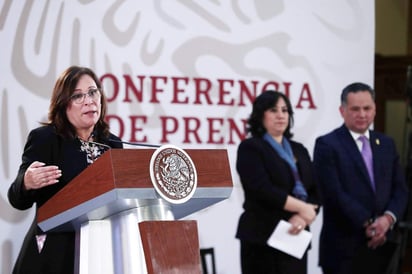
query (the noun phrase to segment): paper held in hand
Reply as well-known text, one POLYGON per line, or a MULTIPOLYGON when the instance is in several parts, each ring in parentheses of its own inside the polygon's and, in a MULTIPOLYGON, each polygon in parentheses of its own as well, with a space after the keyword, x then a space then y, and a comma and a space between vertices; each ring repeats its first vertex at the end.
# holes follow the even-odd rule
POLYGON ((312 233, 303 229, 298 235, 293 235, 288 232, 292 225, 288 222, 281 220, 270 237, 267 242, 268 245, 286 253, 299 259, 302 258, 310 242, 312 237, 312 233))

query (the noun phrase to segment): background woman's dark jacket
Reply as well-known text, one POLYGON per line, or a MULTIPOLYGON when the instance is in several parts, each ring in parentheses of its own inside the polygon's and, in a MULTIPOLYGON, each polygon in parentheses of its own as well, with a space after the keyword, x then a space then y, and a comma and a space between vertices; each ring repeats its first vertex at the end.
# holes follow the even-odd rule
MULTIPOLYGON (((287 195, 291 195, 295 183, 291 168, 289 166, 266 141, 261 138, 253 137, 243 141, 239 146, 237 157, 237 169, 242 185, 244 189, 245 201, 243 205, 244 211, 240 218, 236 235, 238 239, 258 244, 265 244, 280 220, 282 219, 287 221, 293 214, 284 210, 287 195)), ((314 172, 308 151, 302 144, 289 140, 294 154, 301 179, 308 193, 308 202, 314 204, 319 204, 314 177, 314 172)))

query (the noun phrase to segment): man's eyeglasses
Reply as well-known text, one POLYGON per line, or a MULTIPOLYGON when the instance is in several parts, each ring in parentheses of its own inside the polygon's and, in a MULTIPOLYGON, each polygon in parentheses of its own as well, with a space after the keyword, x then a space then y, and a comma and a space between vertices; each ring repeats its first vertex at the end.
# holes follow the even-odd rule
POLYGON ((97 102, 98 99, 100 99, 100 89, 93 89, 95 88, 87 90, 87 93, 78 93, 74 94, 69 98, 76 104, 81 104, 83 103, 86 96, 90 97, 93 101, 97 102))

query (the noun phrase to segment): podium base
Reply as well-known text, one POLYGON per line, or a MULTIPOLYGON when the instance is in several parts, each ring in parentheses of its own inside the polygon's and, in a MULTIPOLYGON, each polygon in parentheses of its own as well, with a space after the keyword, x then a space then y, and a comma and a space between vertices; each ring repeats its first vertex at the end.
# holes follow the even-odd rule
POLYGON ((91 273, 108 274, 117 274, 130 273, 143 274, 148 273, 138 224, 141 222, 151 220, 174 220, 173 214, 169 207, 161 200, 155 200, 148 204, 122 212, 103 220, 90 221, 82 225, 77 235, 76 250, 76 269, 78 274, 87 274, 91 273))
POLYGON ((139 227, 145 256, 148 274, 157 274, 161 273, 168 274, 201 274, 200 258, 197 225, 196 221, 146 221, 139 223, 139 227))

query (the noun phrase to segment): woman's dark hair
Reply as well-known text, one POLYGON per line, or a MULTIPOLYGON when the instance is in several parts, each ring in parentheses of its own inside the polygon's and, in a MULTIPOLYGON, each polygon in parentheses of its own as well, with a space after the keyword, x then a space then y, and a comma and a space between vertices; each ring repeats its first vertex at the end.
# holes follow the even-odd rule
MULTIPOLYGON (((71 66, 62 73, 56 81, 50 102, 48 117, 48 122, 43 124, 54 126, 58 134, 66 138, 73 138, 77 137, 75 128, 69 121, 66 114, 66 110, 79 80, 83 75, 89 75, 95 82, 99 90, 102 91, 102 86, 100 80, 90 68, 75 66, 71 66)), ((103 91, 101 94, 101 110, 100 117, 94 128, 96 141, 99 137, 109 137, 109 126, 104 120, 107 110, 106 98, 103 91)))
POLYGON ((274 107, 277 103, 280 97, 284 100, 286 104, 289 117, 288 126, 283 134, 287 138, 291 138, 293 135, 290 130, 293 125, 293 112, 291 104, 288 98, 282 93, 277 91, 272 90, 268 90, 257 96, 253 104, 252 112, 247 122, 248 124, 247 131, 250 132, 253 137, 261 137, 266 133, 267 129, 263 126, 263 122, 264 112, 269 109, 274 107))

